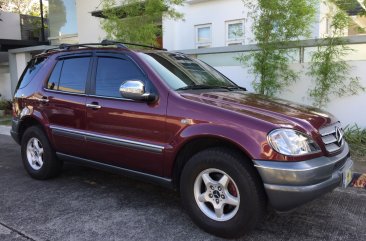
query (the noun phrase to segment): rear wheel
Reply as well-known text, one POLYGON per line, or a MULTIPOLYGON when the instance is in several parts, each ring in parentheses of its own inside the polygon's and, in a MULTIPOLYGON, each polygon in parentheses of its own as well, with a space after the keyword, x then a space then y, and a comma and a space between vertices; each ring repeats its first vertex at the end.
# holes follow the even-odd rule
POLYGON ((241 154, 229 149, 221 148, 212 148, 203 151, 193 156, 188 162, 183 169, 180 182, 180 186, 182 201, 184 206, 195 223, 204 230, 215 235, 228 238, 232 238, 239 237, 254 228, 264 215, 266 206, 264 191, 259 179, 253 168, 241 154))
POLYGON ((32 126, 26 130, 22 138, 21 145, 21 152, 22 156, 23 164, 26 170, 30 176, 36 179, 46 179, 51 178, 57 176, 60 172, 62 168, 62 161, 58 160, 47 138, 42 129, 36 126, 32 126))

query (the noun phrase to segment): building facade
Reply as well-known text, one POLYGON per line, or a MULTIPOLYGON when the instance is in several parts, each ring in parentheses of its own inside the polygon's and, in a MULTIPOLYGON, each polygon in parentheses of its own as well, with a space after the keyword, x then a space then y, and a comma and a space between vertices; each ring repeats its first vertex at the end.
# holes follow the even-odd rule
POLYGON ((11 99, 12 95, 10 70, 8 52, 9 50, 18 48, 25 47, 40 45, 46 43, 42 39, 40 28, 39 24, 33 24, 35 23, 39 23, 40 19, 36 17, 14 13, 0 11, 0 60, 0 98, 11 99))
MULTIPOLYGON (((252 91, 251 83, 256 78, 249 69, 237 61, 237 57, 244 53, 256 50, 252 28, 248 12, 241 0, 187 0, 183 6, 177 7, 177 11, 184 14, 184 20, 173 20, 162 17, 163 41, 163 47, 169 50, 176 50, 196 57, 206 62, 223 73, 239 85, 247 88, 252 91)), ((105 38, 106 34, 102 29, 101 24, 103 20, 102 7, 103 0, 49 0, 50 10, 50 42, 55 45, 62 43, 88 43, 99 42, 105 38)), ((319 1, 318 9, 316 17, 317 21, 312 27, 310 40, 303 41, 301 46, 294 48, 294 58, 291 64, 291 68, 300 73, 300 81, 284 91, 279 97, 307 104, 311 103, 307 96, 307 91, 313 82, 306 73, 312 52, 317 46, 317 39, 327 36, 331 31, 331 21, 328 14, 333 9, 319 1)), ((346 56, 346 61, 352 65, 351 77, 358 77, 362 85, 366 87, 366 75, 364 67, 366 63, 366 35, 355 30, 359 27, 366 28, 366 18, 358 16, 356 10, 349 12, 352 22, 351 26, 344 30, 344 35, 356 51, 346 56)), ((362 105, 366 99, 366 93, 355 96, 332 100, 327 109, 333 113, 346 124, 352 124, 356 122, 359 126, 366 127, 366 113, 355 112, 354 109, 363 109, 362 105)), ((48 46, 41 46, 34 48, 11 50, 9 54, 11 69, 12 90, 14 90, 21 72, 32 55, 38 53, 48 46)), ((361 3, 357 8, 366 8, 361 3)), ((123 4, 124 0, 119 0, 117 4, 123 4)))
MULTIPOLYGON (((180 50, 200 48, 220 47, 234 45, 246 45, 255 43, 252 31, 252 23, 248 15, 248 11, 241 0, 187 0, 184 6, 177 7, 178 11, 184 14, 184 20, 179 20, 163 19, 163 26, 164 34, 163 39, 164 47, 170 50, 180 50)), ((327 36, 331 30, 331 22, 329 14, 333 7, 324 4, 323 1, 319 1, 317 8, 316 20, 311 29, 310 39, 318 39, 327 36)), ((350 27, 344 31, 344 36, 349 36, 363 34, 356 31, 357 27, 366 28, 366 18, 358 16, 356 13, 350 13, 352 21, 350 27)))

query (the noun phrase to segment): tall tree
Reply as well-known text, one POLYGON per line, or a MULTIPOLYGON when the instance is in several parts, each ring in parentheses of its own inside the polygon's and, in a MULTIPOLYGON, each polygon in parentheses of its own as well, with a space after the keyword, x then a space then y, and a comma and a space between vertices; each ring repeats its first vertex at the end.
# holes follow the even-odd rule
POLYGON ((157 36, 161 36, 162 33, 161 22, 163 16, 168 18, 179 19, 183 17, 183 15, 176 11, 175 6, 183 4, 184 0, 147 0, 143 1, 139 0, 125 0, 122 5, 118 6, 115 0, 105 0, 103 3, 103 14, 105 18, 102 22, 102 27, 106 32, 108 38, 118 40, 129 42, 135 42, 153 45, 157 45, 157 36))
POLYGON ((252 73, 256 76, 253 82, 253 87, 258 93, 272 96, 297 79, 297 73, 289 68, 289 63, 291 54, 291 50, 282 48, 290 43, 289 42, 297 41, 304 37, 310 36, 312 23, 315 21, 316 7, 316 0, 259 0, 255 1, 249 0, 242 0, 249 11, 248 17, 253 20, 253 31, 256 42, 260 50, 244 56, 244 55, 239 58, 240 61, 250 66, 252 73))

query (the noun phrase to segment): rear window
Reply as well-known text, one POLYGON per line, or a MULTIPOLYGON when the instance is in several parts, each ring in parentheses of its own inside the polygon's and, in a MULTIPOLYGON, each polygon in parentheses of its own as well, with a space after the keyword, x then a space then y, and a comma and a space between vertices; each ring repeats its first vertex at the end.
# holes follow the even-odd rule
POLYGON ((46 59, 47 58, 35 58, 28 62, 28 64, 21 77, 18 83, 17 89, 21 89, 27 86, 32 80, 41 68, 43 65, 46 59))
POLYGON ((47 84, 47 88, 51 90, 57 90, 66 92, 83 94, 85 91, 86 84, 89 67, 90 61, 90 57, 78 57, 80 58, 75 58, 62 60, 57 63, 49 79, 47 84))

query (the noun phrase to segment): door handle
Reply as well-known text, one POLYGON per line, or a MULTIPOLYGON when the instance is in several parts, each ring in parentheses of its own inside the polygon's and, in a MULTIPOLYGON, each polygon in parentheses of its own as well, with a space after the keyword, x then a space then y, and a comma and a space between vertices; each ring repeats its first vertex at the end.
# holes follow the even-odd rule
POLYGON ((38 101, 42 103, 48 103, 49 101, 49 99, 45 96, 44 96, 40 98, 35 99, 38 101))
POLYGON ((95 109, 101 109, 101 107, 98 103, 94 103, 94 102, 90 104, 86 104, 87 109, 88 108, 95 109))

